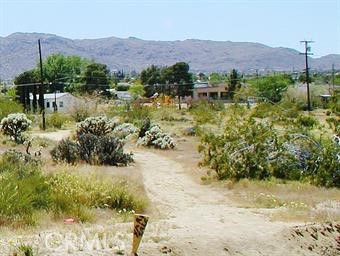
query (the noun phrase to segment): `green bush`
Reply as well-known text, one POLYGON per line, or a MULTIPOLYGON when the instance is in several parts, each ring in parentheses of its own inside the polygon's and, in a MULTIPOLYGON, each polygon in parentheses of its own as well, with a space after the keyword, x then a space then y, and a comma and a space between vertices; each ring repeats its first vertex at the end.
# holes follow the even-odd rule
POLYGON ((57 146, 56 146, 50 151, 53 161, 58 162, 65 162, 69 164, 75 164, 79 159, 79 152, 77 143, 74 142, 68 139, 66 139, 60 141, 57 146))
POLYGON ((138 127, 140 127, 144 119, 149 118, 150 118, 151 114, 151 112, 150 107, 146 106, 142 106, 137 104, 136 105, 132 105, 127 108, 126 112, 121 112, 121 116, 122 116, 124 122, 129 123, 135 124, 138 127))
POLYGON ((324 186, 340 186, 339 180, 340 175, 338 167, 340 163, 340 146, 335 143, 315 140, 311 135, 297 134, 291 131, 288 126, 284 129, 276 130, 271 122, 257 122, 251 118, 245 118, 242 116, 232 116, 229 120, 222 135, 218 135, 211 133, 201 133, 201 143, 198 150, 203 153, 204 158, 200 164, 208 166, 215 171, 219 179, 232 179, 239 180, 243 178, 258 179, 262 180, 272 177, 291 180, 308 180, 314 184, 324 186))
POLYGON ((15 101, 4 97, 0 96, 0 120, 2 120, 2 119, 10 114, 14 113, 18 113, 23 112, 23 108, 22 105, 15 101))
POLYGON ((73 142, 67 139, 62 141, 50 152, 53 160, 57 162, 59 161, 73 164, 80 160, 82 160, 90 164, 97 165, 126 165, 133 161, 132 154, 124 153, 123 150, 124 142, 120 139, 124 139, 132 131, 132 127, 129 125, 121 126, 117 126, 117 122, 111 120, 104 116, 100 116, 98 117, 90 117, 77 124, 76 137, 76 142, 73 142))
POLYGON ((90 164, 107 165, 115 165, 113 166, 122 165, 126 165, 133 161, 131 152, 130 154, 124 153, 123 149, 124 143, 120 140, 114 137, 108 135, 106 136, 98 136, 91 134, 83 134, 78 137, 78 144, 79 154, 82 160, 83 160, 90 164))
POLYGON ((34 217, 35 210, 48 209, 50 195, 48 185, 47 187, 45 176, 42 175, 39 162, 29 155, 14 151, 8 151, 0 158, 0 185, 1 189, 0 194, 0 225, 6 224, 7 225, 12 224, 19 225, 34 224, 36 221, 34 217))
POLYGON ((330 117, 331 118, 327 118, 326 121, 329 125, 332 130, 333 128, 333 130, 335 134, 339 134, 340 136, 340 118, 330 117))
POLYGON ((193 116, 196 123, 200 125, 201 124, 211 123, 215 123, 217 119, 217 113, 220 109, 219 108, 220 104, 216 105, 215 107, 213 103, 210 103, 206 101, 198 101, 200 102, 195 102, 190 110, 190 112, 193 116))
POLYGON ((297 124, 300 126, 306 127, 308 128, 312 128, 319 124, 318 120, 314 117, 313 116, 299 115, 297 119, 296 120, 297 124))
POLYGON ((75 122, 81 122, 83 121, 90 116, 90 112, 89 107, 84 104, 80 104, 75 106, 71 113, 71 117, 73 118, 75 122))
POLYGON ((92 175, 76 174, 72 174, 64 172, 53 173, 53 175, 43 174, 40 164, 30 156, 19 152, 10 151, 0 157, 0 226, 5 225, 23 226, 37 223, 37 212, 50 212, 57 216, 72 216, 78 220, 85 221, 91 218, 91 209, 96 208, 104 208, 120 210, 143 210, 146 204, 143 198, 131 189, 128 183, 123 181, 105 180, 92 175))
POLYGON ((144 137, 146 132, 150 129, 151 125, 151 122, 150 117, 149 119, 148 117, 144 119, 138 135, 139 139, 140 138, 144 137))
POLYGON ((129 188, 127 183, 123 181, 119 181, 113 182, 114 181, 100 179, 92 175, 88 176, 73 174, 64 172, 53 175, 49 180, 48 183, 52 190, 52 199, 51 197, 53 212, 60 214, 66 213, 71 214, 79 214, 79 210, 81 207, 92 208, 107 208, 119 210, 119 209, 136 210, 134 211, 141 210, 145 207, 145 202, 139 197, 134 194, 129 188))
POLYGON ((321 186, 332 187, 340 187, 340 145, 335 142, 328 140, 323 142, 319 152, 318 159, 316 159, 318 166, 315 170, 313 174, 309 178, 313 184, 321 186))
POLYGON ((57 112, 54 113, 50 115, 46 118, 46 123, 47 127, 51 127, 59 129, 61 129, 63 124, 67 121, 67 117, 66 117, 62 115, 57 112))

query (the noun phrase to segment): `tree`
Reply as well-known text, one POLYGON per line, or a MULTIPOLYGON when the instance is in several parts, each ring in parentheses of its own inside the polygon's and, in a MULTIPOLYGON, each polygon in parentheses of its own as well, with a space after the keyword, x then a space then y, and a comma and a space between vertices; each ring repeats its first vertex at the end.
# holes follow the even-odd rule
POLYGON ((279 74, 277 75, 271 75, 254 79, 250 81, 249 81, 259 97, 263 97, 273 102, 278 102, 281 100, 283 92, 285 92, 290 84, 292 84, 292 82, 287 75, 279 74))
POLYGON ((165 82, 163 72, 164 69, 160 67, 154 65, 150 65, 152 66, 145 69, 142 71, 140 76, 141 84, 144 85, 145 93, 146 96, 148 97, 152 96, 155 92, 158 92, 157 84, 164 84, 165 82))
POLYGON ((223 74, 219 74, 219 73, 214 72, 210 74, 209 77, 209 84, 214 85, 220 84, 220 83, 224 82, 225 78, 223 74))
MULTIPOLYGON (((306 83, 307 81, 306 75, 307 74, 303 73, 299 76, 299 79, 298 77, 299 82, 304 83, 306 83)), ((313 77, 311 76, 309 76, 309 81, 308 82, 311 83, 314 81, 313 77)))
POLYGON ((141 83, 145 86, 146 96, 149 97, 157 92, 159 93, 166 92, 170 95, 182 95, 180 96, 191 94, 191 90, 193 86, 192 79, 192 75, 189 71, 189 65, 184 62, 179 62, 171 66, 162 68, 154 65, 142 71, 140 77, 141 83))
POLYGON ((17 93, 19 100, 20 103, 23 104, 25 110, 28 111, 30 110, 30 93, 32 93, 33 100, 32 103, 34 113, 37 109, 37 96, 36 98, 37 90, 37 85, 40 81, 40 77, 37 69, 32 69, 19 74, 14 80, 14 84, 17 85, 16 88, 17 93))
POLYGON ((45 78, 49 84, 52 84, 48 90, 50 92, 59 91, 63 92, 64 91, 71 91, 74 87, 74 83, 79 82, 79 77, 84 71, 89 62, 87 59, 82 58, 79 56, 65 56, 61 54, 53 54, 49 56, 43 63, 44 72, 45 78), (67 84, 67 86, 64 85, 67 84))
POLYGON ((188 64, 184 62, 177 62, 177 63, 171 66, 166 68, 165 76, 165 80, 172 84, 177 84, 177 95, 182 96, 191 94, 191 90, 193 87, 192 74, 188 72, 190 68, 188 64))
POLYGON ((228 81, 228 94, 231 99, 233 99, 234 95, 236 90, 240 88, 241 83, 240 82, 241 77, 235 69, 234 68, 229 76, 228 81))
POLYGON ((82 88, 82 92, 93 93, 94 91, 105 92, 106 92, 106 90, 110 88, 109 83, 110 85, 110 71, 106 65, 105 64, 97 63, 92 63, 88 65, 87 65, 85 70, 83 79, 84 85, 82 88))

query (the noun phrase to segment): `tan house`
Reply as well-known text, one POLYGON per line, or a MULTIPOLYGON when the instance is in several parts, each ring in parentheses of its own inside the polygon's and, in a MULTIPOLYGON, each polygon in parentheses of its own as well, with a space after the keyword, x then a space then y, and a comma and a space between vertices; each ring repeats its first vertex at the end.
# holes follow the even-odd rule
POLYGON ((217 100, 222 99, 226 99, 227 97, 227 93, 226 89, 227 85, 225 84, 221 84, 214 86, 208 84, 208 82, 202 82, 198 83, 195 83, 193 91, 193 100, 208 99, 215 99, 217 100))

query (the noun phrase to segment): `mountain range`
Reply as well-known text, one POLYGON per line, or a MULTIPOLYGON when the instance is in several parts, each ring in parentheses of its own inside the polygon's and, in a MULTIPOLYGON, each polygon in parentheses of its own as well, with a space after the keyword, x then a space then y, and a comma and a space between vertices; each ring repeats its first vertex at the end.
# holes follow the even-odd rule
MULTIPOLYGON (((153 64, 161 66, 171 65, 182 60, 189 63, 191 72, 226 72, 234 68, 240 71, 254 73, 256 69, 261 71, 291 71, 295 70, 300 71, 304 69, 304 57, 295 49, 280 47, 270 47, 260 43, 248 42, 215 41, 207 40, 189 39, 181 41, 158 41, 144 40, 132 37, 125 39, 114 37, 95 39, 70 39, 51 34, 33 33, 15 33, 5 37, 0 37, 0 79, 4 80, 13 78, 20 73, 36 66, 38 62, 38 50, 37 39, 41 40, 43 58, 54 53, 61 53, 67 55, 79 55, 107 65, 112 70, 122 70, 126 72, 134 70, 138 72, 153 64)), ((332 54, 317 58, 310 58, 310 69, 329 70, 334 63, 336 69, 340 69, 340 54, 332 54)))

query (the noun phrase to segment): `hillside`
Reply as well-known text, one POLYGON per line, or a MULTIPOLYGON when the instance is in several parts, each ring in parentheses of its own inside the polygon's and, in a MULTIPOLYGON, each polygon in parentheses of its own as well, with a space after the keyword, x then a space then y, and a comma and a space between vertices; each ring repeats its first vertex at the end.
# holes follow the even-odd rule
MULTIPOLYGON (((256 69, 281 70, 301 70, 304 66, 303 56, 299 55, 299 52, 293 49, 280 47, 274 48, 262 44, 249 42, 214 41, 190 39, 182 41, 149 41, 131 37, 124 39, 113 37, 98 39, 73 40, 50 34, 28 33, 17 33, 4 37, 0 37, 0 79, 10 79, 19 73, 35 66, 38 60, 38 53, 37 40, 41 38, 43 56, 45 57, 53 53, 60 53, 68 55, 79 55, 108 65, 111 70, 140 71, 151 64, 162 65, 171 65, 178 61, 189 62, 192 72, 198 72, 227 71, 233 68, 250 73, 256 69)), ((340 55, 331 54, 320 58, 311 59, 311 67, 322 70, 329 69, 334 62, 336 68, 340 68, 340 55)))

